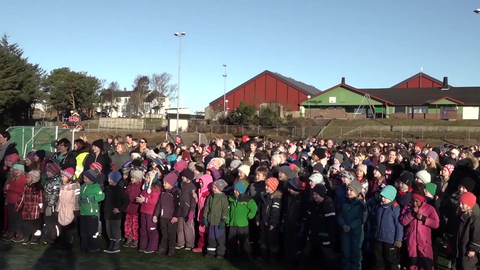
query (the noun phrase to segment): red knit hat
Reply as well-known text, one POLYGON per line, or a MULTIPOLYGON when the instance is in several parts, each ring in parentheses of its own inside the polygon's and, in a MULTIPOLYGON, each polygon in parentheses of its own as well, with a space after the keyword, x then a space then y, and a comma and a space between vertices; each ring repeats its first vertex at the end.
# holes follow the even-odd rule
POLYGON ((461 194, 458 199, 458 201, 465 204, 471 208, 472 208, 475 206, 476 202, 476 196, 470 192, 466 192, 466 193, 461 194))
POLYGON ((452 174, 452 173, 454 169, 455 168, 453 164, 447 164, 443 167, 447 169, 450 174, 452 174))
POLYGON ((423 149, 424 144, 420 141, 417 141, 415 144, 415 146, 421 148, 419 149, 423 149))
POLYGON ((276 191, 279 183, 277 179, 273 177, 266 179, 266 184, 272 191, 276 191))
POLYGON ((426 199, 424 196, 414 193, 413 193, 412 197, 412 201, 414 199, 418 199, 419 201, 423 203, 424 201, 425 203, 426 199))
POLYGON ((89 167, 91 170, 96 171, 99 173, 101 173, 103 168, 101 164, 99 162, 96 162, 92 163, 89 167))
POLYGON ((74 169, 70 167, 71 168, 66 168, 66 169, 61 171, 61 175, 67 177, 68 179, 72 179, 74 175, 74 169))

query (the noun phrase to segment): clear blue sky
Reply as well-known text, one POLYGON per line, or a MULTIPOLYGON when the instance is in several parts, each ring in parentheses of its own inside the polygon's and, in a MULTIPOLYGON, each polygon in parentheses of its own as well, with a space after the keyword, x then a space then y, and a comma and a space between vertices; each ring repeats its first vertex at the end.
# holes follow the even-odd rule
POLYGON ((208 103, 223 94, 223 64, 227 64, 227 92, 266 69, 297 79, 323 90, 339 83, 342 76, 346 78, 346 82, 356 87, 389 87, 418 72, 424 66, 424 72, 439 79, 448 75, 450 84, 456 86, 480 86, 480 16, 472 12, 480 6, 480 2, 473 0, 460 1, 444 0, 427 1, 409 0, 322 1, 264 0, 185 0, 181 1, 149 0, 142 1, 120 0, 55 0, 49 1, 27 0, 4 0, 0 9, 0 33, 6 33, 23 47, 27 56, 48 71, 65 66, 77 71, 83 71, 108 81, 118 81, 121 87, 130 89, 134 78, 139 74, 170 72, 177 83, 179 40, 172 33, 179 31, 187 32, 182 42, 181 94, 184 101, 183 105, 194 110, 204 109, 208 103))

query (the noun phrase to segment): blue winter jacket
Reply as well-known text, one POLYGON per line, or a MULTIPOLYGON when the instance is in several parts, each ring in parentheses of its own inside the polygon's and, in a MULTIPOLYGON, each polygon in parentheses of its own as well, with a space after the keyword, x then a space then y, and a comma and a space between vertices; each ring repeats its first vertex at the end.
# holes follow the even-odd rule
POLYGON ((401 207, 396 202, 392 202, 384 205, 378 204, 373 211, 375 211, 375 221, 373 229, 373 236, 375 240, 391 244, 394 244, 394 242, 403 242, 403 227, 400 223, 399 219, 401 211, 401 207))
POLYGON ((346 194, 347 190, 346 185, 343 184, 336 190, 334 200, 334 206, 337 213, 338 213, 341 211, 342 205, 346 197, 346 194))

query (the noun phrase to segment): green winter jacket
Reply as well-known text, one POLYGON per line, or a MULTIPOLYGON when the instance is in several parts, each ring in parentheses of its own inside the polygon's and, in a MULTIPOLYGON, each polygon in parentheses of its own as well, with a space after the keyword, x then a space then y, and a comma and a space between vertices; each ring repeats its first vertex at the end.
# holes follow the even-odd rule
POLYGON ((96 183, 92 183, 90 184, 84 184, 81 186, 80 197, 80 215, 89 216, 100 216, 99 203, 104 200, 105 196, 104 192, 102 190, 100 185, 96 183))
POLYGON ((234 197, 229 197, 230 205, 227 222, 228 225, 234 227, 245 227, 249 226, 249 220, 253 219, 257 212, 257 205, 251 196, 244 195, 240 195, 238 198, 234 197))
POLYGON ((227 222, 227 218, 229 206, 229 202, 227 196, 223 193, 214 193, 208 197, 204 209, 204 216, 208 221, 210 225, 218 225, 222 222, 227 222))

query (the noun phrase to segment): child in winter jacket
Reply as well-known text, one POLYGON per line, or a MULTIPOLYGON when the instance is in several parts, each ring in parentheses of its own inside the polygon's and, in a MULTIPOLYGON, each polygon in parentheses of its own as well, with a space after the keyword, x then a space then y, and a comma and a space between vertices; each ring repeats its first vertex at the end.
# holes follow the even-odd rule
POLYGON ((110 253, 116 253, 120 252, 120 248, 122 237, 121 231, 121 227, 122 215, 129 203, 129 200, 123 188, 118 184, 122 179, 122 174, 118 171, 114 171, 108 174, 108 186, 105 187, 105 199, 103 204, 104 208, 104 215, 107 234, 110 240, 109 245, 103 252, 110 253))
POLYGON ((253 198, 245 194, 248 187, 248 182, 244 180, 240 180, 235 184, 234 191, 234 196, 229 198, 230 206, 228 213, 227 223, 229 227, 228 243, 230 256, 235 256, 239 250, 241 255, 250 255, 251 249, 249 239, 249 220, 252 220, 255 216, 257 212, 257 205, 253 199, 253 198))
POLYGON ((195 185, 192 181, 194 177, 194 172, 189 169, 184 169, 181 175, 182 181, 180 185, 181 189, 180 204, 180 213, 178 218, 177 241, 177 249, 185 248, 185 250, 191 250, 194 248, 195 240, 195 226, 194 222, 195 212, 197 204, 197 190, 195 185))
POLYGON ((397 189, 398 194, 395 200, 402 208, 405 207, 411 203, 412 193, 413 190, 412 185, 415 179, 415 177, 412 173, 408 172, 403 172, 397 181, 395 181, 395 185, 397 189))
POLYGON ((278 189, 279 181, 273 177, 266 180, 266 194, 261 197, 261 201, 258 207, 256 218, 256 224, 260 230, 260 241, 261 255, 260 259, 265 262, 268 258, 272 262, 276 262, 278 258, 279 248, 279 229, 281 210, 281 203, 282 193, 278 189))
POLYGON ((304 235, 305 231, 305 226, 304 219, 306 215, 308 200, 308 195, 302 188, 302 182, 296 177, 291 179, 287 183, 287 192, 282 195, 282 206, 281 211, 284 240, 284 252, 287 268, 293 267, 297 261, 301 243, 299 239, 299 235, 304 235))
MULTIPOLYGON (((326 269, 338 269, 337 256, 335 253, 334 244, 336 236, 337 226, 335 210, 332 199, 326 195, 327 191, 325 186, 321 184, 317 184, 312 188, 313 200, 309 205, 306 220, 307 242, 303 251, 304 258, 301 260, 302 266, 306 266, 306 263, 319 252, 325 263, 323 264, 326 269)), ((321 262, 316 257, 316 262, 321 262)))
MULTIPOLYGON (((123 245, 124 247, 128 247, 137 248, 138 244, 139 234, 139 207, 140 205, 136 202, 136 198, 140 196, 141 192, 143 173, 133 173, 130 181, 124 181, 129 183, 126 188, 126 194, 129 199, 129 203, 125 211, 126 215, 124 224, 125 236, 126 239, 123 245)), ((125 176, 129 177, 130 173, 130 170, 128 170, 128 174, 124 169, 124 180, 126 179, 125 176)))
POLYGON ((347 187, 347 194, 338 216, 337 215, 337 220, 342 231, 341 235, 342 257, 342 269, 347 270, 360 270, 362 263, 362 254, 361 249, 363 241, 364 235, 363 225, 365 220, 366 208, 362 198, 358 197, 362 190, 362 186, 358 181, 353 181, 347 187))
MULTIPOLYGON (((24 238, 21 244, 28 245, 26 244, 38 245, 41 236, 41 232, 43 207, 43 189, 39 182, 40 178, 40 171, 35 170, 28 173, 26 183, 24 187, 20 201, 15 206, 15 212, 21 212, 23 220, 23 234, 24 238)), ((17 242, 15 238, 13 242, 17 242)))
POLYGON ((379 186, 386 185, 386 182, 385 173, 386 168, 385 164, 380 164, 375 167, 375 168, 373 172, 373 179, 369 181, 368 190, 368 191, 366 196, 367 200, 373 197, 379 186))
POLYGON ((211 195, 213 187, 213 177, 209 174, 205 174, 196 179, 196 182, 199 188, 198 191, 198 205, 197 210, 198 232, 199 236, 197 244, 197 247, 193 249, 193 252, 198 253, 203 252, 203 249, 206 244, 206 240, 208 236, 208 230, 206 230, 206 226, 204 222, 205 217, 204 215, 205 205, 208 197, 211 195))
POLYGON ((222 192, 227 185, 227 183, 222 179, 214 181, 212 188, 212 194, 207 199, 204 209, 204 221, 205 227, 209 227, 209 237, 206 257, 215 257, 220 259, 224 257, 226 249, 225 243, 226 241, 226 233, 225 228, 227 220, 228 214, 229 202, 227 196, 222 192))
POLYGON ((50 162, 45 165, 46 171, 46 178, 44 187, 45 201, 45 211, 44 220, 47 230, 49 239, 44 243, 51 246, 56 244, 59 235, 58 214, 57 208, 58 204, 60 189, 62 185, 62 180, 60 174, 60 165, 55 162, 50 162))
POLYGON ((175 186, 179 176, 174 172, 170 172, 164 179, 163 184, 164 189, 156 206, 153 219, 155 223, 159 220, 161 228, 162 236, 160 245, 156 253, 159 254, 165 254, 170 257, 175 256, 176 239, 180 206, 180 189, 175 186))
POLYGON ((80 198, 80 221, 81 247, 81 251, 86 252, 97 252, 100 248, 100 240, 97 236, 100 234, 98 226, 100 213, 99 208, 99 203, 105 199, 105 195, 101 188, 100 184, 98 182, 98 174, 92 170, 88 170, 83 172, 84 183, 81 187, 80 198))
MULTIPOLYGON (((137 203, 141 204, 140 211, 140 233, 139 252, 147 253, 147 254, 155 252, 158 246, 159 235, 156 220, 154 217, 154 212, 161 193, 160 183, 158 180, 158 175, 154 173, 150 173, 144 183, 142 189, 143 189, 140 196, 135 199, 137 203)), ((143 178, 143 171, 137 170, 132 170, 131 174, 132 178, 143 178)))
POLYGON ((57 209, 58 213, 59 232, 63 237, 62 249, 69 250, 73 249, 73 242, 74 236, 77 232, 77 218, 79 214, 80 208, 79 200, 80 196, 80 191, 81 187, 79 183, 73 180, 74 174, 75 172, 73 168, 67 168, 61 171, 61 176, 63 185, 61 186, 59 196, 57 209))
POLYGON ((395 200, 397 190, 392 185, 388 185, 380 192, 381 200, 372 211, 374 212, 372 218, 374 219, 373 224, 373 241, 372 245, 373 249, 373 269, 377 270, 390 269, 398 269, 398 264, 400 263, 399 250, 401 248, 403 239, 403 227, 400 223, 399 219, 401 211, 401 208, 395 200))
POLYGON ((405 242, 407 245, 410 269, 430 270, 433 269, 433 254, 431 236, 431 230, 439 227, 439 218, 434 208, 430 205, 426 203, 426 198, 420 194, 413 193, 412 198, 412 203, 403 209, 400 219, 401 224, 405 227, 405 242))
POLYGON ((449 239, 447 245, 447 251, 452 257, 452 269, 458 270, 463 269, 476 269, 476 265, 478 261, 478 253, 480 250, 480 221, 479 217, 475 216, 472 209, 477 199, 472 193, 468 192, 459 195, 459 202, 458 214, 448 222, 452 222, 455 224, 450 228, 456 228, 452 231, 449 231, 449 239))
POLYGON ((11 169, 13 170, 4 186, 4 191, 6 198, 7 209, 8 229, 7 233, 4 239, 6 241, 21 242, 24 240, 23 229, 23 221, 22 214, 16 211, 15 210, 16 205, 20 202, 25 185, 27 181, 27 178, 24 173, 24 166, 20 164, 14 164, 11 169))

